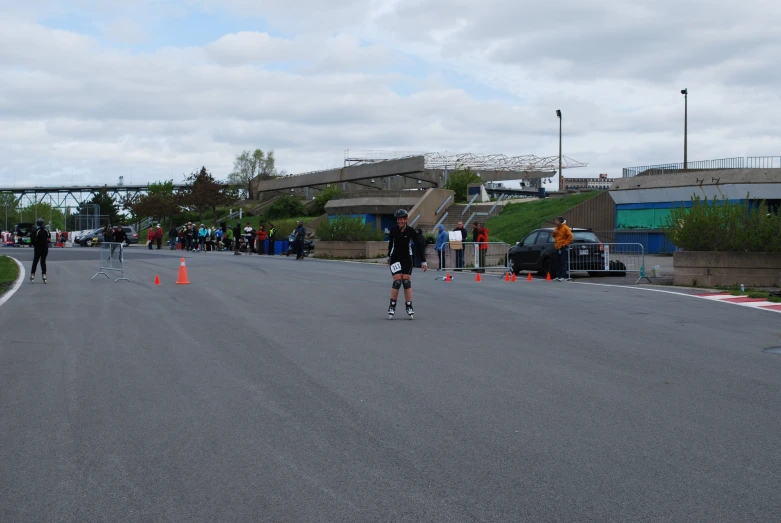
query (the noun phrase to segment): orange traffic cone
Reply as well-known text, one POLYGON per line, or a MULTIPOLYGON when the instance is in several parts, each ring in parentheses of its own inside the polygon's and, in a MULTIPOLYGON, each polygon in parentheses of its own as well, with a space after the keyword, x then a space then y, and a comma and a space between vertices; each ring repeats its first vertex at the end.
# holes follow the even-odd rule
POLYGON ((513 272, 511 280, 512 282, 516 282, 517 278, 516 279, 516 274, 514 273, 513 272))
POLYGON ((158 286, 160 283, 159 275, 156 275, 154 283, 154 285, 158 286))
POLYGON ((549 272, 548 272, 546 277, 546 281, 551 281, 551 277, 549 272))
POLYGON ((532 281, 532 276, 530 272, 528 273, 527 274, 527 279, 528 281, 532 281))
POLYGON ((186 267, 184 258, 180 258, 180 265, 178 277, 176 284, 190 284, 188 279, 186 267))
POLYGON ((508 271, 505 276, 505 281, 508 282, 510 281, 510 274, 508 271))
POLYGON ((481 277, 479 271, 476 275, 476 280, 474 281, 478 282, 481 282, 481 277))
POLYGON ((450 273, 447 273, 446 276, 446 281, 449 282, 451 281, 451 277, 450 273))

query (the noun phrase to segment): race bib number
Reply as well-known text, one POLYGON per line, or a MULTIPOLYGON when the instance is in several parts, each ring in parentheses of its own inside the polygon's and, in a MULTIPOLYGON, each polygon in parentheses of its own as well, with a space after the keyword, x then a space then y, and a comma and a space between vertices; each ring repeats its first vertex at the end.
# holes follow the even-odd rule
POLYGON ((390 268, 392 273, 401 272, 402 268, 400 263, 398 262, 394 263, 390 266, 390 268))

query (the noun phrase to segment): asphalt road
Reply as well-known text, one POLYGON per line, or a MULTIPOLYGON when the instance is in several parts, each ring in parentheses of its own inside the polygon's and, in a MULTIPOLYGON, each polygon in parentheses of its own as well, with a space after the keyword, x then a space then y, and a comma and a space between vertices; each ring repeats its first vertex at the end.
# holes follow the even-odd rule
MULTIPOLYGON (((0 310, 0 522, 226 522, 273 521, 308 522, 777 521, 781 510, 781 416, 781 356, 762 353, 764 348, 781 344, 781 327, 775 314, 662 292, 542 281, 507 283, 494 277, 477 284, 471 274, 445 284, 416 269, 414 277, 416 320, 385 318, 391 279, 385 266, 211 253, 186 256, 190 286, 175 286, 180 254, 132 248, 126 256, 129 283, 91 277, 98 269, 95 249, 51 250, 48 285, 26 283, 0 310), (151 284, 158 273, 163 285, 151 284)), ((19 257, 29 273, 31 250, 0 250, 19 257)))

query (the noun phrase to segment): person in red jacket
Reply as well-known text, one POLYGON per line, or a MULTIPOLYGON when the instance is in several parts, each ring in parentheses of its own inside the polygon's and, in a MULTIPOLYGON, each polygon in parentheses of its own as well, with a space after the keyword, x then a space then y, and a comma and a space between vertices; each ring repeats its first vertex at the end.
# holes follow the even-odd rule
POLYGON ((257 236, 256 240, 257 244, 257 250, 256 248, 258 254, 265 254, 265 242, 267 238, 267 234, 263 225, 261 224, 257 232, 257 236))
POLYGON ((148 249, 151 250, 153 249, 153 245, 155 242, 156 235, 155 228, 151 226, 148 230, 147 234, 148 244, 148 249))
POLYGON ((486 253, 488 249, 488 229, 482 224, 478 224, 478 231, 477 238, 479 253, 479 264, 481 272, 485 272, 485 265, 486 253))

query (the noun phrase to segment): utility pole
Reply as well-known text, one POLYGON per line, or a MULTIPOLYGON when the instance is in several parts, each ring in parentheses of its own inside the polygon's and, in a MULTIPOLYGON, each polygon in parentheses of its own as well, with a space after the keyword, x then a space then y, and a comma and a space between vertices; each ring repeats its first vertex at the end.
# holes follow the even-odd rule
POLYGON ((558 118, 560 123, 559 136, 559 173, 559 191, 564 192, 564 185, 562 169, 562 115, 561 111, 557 109, 556 114, 558 118))
POLYGON ((688 113, 688 89, 686 88, 680 91, 682 95, 683 93, 685 100, 685 115, 684 138, 684 170, 688 169, 687 141, 688 113))

